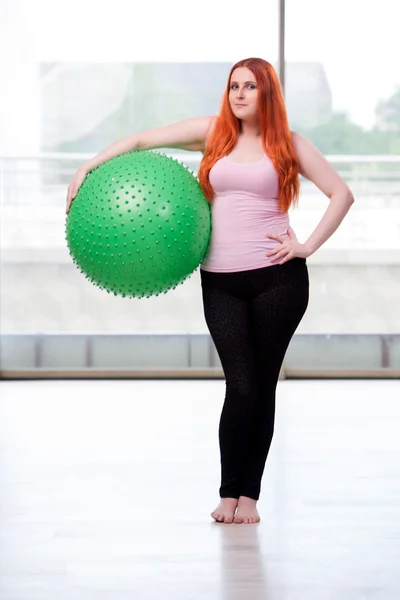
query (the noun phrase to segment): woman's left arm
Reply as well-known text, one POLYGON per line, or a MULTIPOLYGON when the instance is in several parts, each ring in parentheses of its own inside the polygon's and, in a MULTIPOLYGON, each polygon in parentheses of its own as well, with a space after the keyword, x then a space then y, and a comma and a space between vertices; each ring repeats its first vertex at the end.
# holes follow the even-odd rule
POLYGON ((329 205, 320 222, 305 243, 311 254, 315 252, 337 229, 354 202, 354 197, 351 191, 345 182, 318 149, 306 138, 302 135, 296 132, 292 132, 292 137, 295 149, 299 162, 299 168, 301 175, 312 181, 330 200, 329 205))
MULTIPOLYGON (((328 207, 316 228, 304 244, 300 244, 290 230, 290 240, 267 255, 275 254, 274 259, 280 259, 280 264, 296 255, 309 256, 315 252, 338 228, 354 201, 354 197, 348 186, 319 150, 306 138, 302 135, 292 131, 292 137, 297 157, 298 157, 300 174, 313 182, 330 200, 328 207)), ((278 236, 267 235, 274 238, 278 240, 278 236)), ((283 241, 280 237, 278 241, 283 241)))

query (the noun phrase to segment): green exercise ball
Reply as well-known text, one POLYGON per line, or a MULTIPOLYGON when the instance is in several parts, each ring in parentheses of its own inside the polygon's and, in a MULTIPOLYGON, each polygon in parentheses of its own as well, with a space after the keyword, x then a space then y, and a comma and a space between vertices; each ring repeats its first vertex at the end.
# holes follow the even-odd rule
POLYGON ((138 150, 122 154, 107 161, 88 173, 69 209, 66 220, 66 238, 70 254, 77 267, 92 283, 116 295, 141 298, 164 293, 184 282, 202 261, 209 243, 211 231, 211 210, 198 181, 190 170, 178 161, 160 153, 147 150, 138 150))

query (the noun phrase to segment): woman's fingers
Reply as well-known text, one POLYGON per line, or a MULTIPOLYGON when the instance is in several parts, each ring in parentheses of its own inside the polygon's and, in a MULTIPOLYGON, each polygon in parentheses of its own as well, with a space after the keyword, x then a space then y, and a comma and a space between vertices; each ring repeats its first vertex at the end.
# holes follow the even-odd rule
POLYGON ((280 236, 273 234, 266 234, 266 237, 277 240, 277 241, 284 242, 284 241, 280 236))
POLYGON ((83 182, 86 177, 88 170, 84 164, 83 166, 78 169, 74 176, 73 181, 69 184, 67 192, 67 200, 66 211, 67 213, 73 200, 76 196, 79 189, 83 182))
MULTIPOLYGON (((285 252, 286 251, 282 250, 275 255, 276 256, 271 257, 271 260, 280 260, 284 255, 285 257, 285 252)), ((267 254, 266 256, 268 256, 267 254)))
POLYGON ((270 251, 265 255, 267 256, 271 256, 280 254, 283 251, 287 251, 290 249, 286 246, 281 245, 276 248, 270 251))
POLYGON ((66 214, 68 211, 71 203, 72 197, 72 185, 71 183, 68 187, 67 193, 66 206, 66 214))

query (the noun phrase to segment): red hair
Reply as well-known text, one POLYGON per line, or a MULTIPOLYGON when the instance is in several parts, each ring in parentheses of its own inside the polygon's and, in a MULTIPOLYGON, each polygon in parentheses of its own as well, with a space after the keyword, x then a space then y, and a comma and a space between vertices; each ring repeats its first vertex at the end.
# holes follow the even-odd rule
POLYGON ((209 180, 209 172, 216 161, 231 151, 236 143, 240 131, 239 120, 232 112, 229 101, 230 82, 233 70, 240 67, 247 67, 254 74, 258 89, 258 106, 262 145, 265 152, 271 159, 279 177, 279 200, 278 205, 281 212, 287 212, 292 203, 297 204, 300 189, 299 172, 299 164, 295 151, 289 127, 284 98, 279 79, 275 70, 271 64, 260 58, 249 58, 240 61, 233 65, 230 72, 219 115, 217 117, 214 129, 209 138, 206 149, 198 170, 198 179, 203 192, 207 200, 211 202, 214 192, 209 180))

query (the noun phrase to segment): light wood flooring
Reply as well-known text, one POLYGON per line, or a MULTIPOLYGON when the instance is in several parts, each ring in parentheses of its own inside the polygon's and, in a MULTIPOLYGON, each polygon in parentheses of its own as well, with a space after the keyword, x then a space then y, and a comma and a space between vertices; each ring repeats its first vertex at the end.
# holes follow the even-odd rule
POLYGON ((258 508, 262 519, 258 525, 217 524, 209 514, 218 504, 219 468, 218 426, 225 388, 224 380, 174 381, 119 380, 0 381, 0 600, 398 600, 400 596, 400 380, 287 380, 278 382, 275 432, 265 471, 258 508))

